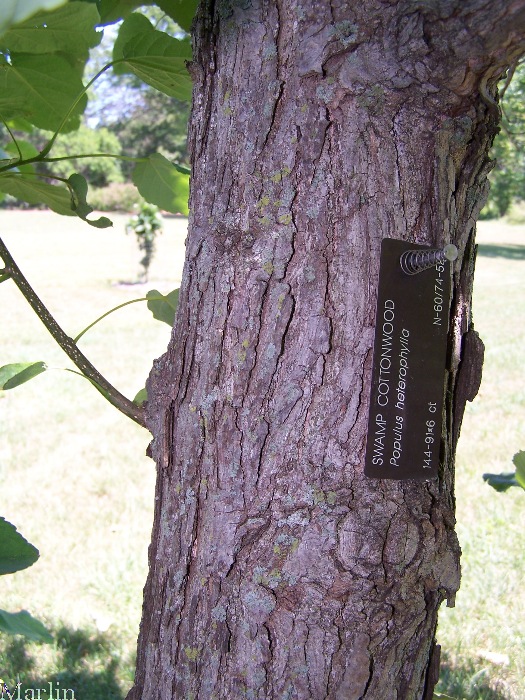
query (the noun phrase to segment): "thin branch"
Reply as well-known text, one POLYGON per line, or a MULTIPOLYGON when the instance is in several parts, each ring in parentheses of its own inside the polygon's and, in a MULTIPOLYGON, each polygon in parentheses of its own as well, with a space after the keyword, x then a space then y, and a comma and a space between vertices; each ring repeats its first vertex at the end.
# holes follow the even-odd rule
POLYGON ((104 378, 78 348, 73 339, 64 332, 36 294, 18 267, 4 243, 0 237, 0 255, 6 266, 5 270, 9 273, 15 283, 32 308, 56 341, 85 377, 89 379, 106 399, 122 412, 141 426, 146 427, 144 409, 138 406, 124 396, 104 378))
POLYGON ((511 130, 506 123, 506 121, 509 122, 508 118, 506 116, 504 111, 502 109, 502 113, 507 119, 502 119, 501 123, 501 127, 502 131, 506 134, 510 141, 516 149, 517 151, 521 151, 523 147, 515 137, 519 136, 523 136, 525 133, 524 131, 520 131, 516 132, 511 130))
POLYGON ((519 65, 520 59, 516 59, 514 63, 509 67, 505 81, 504 85, 499 92, 499 98, 500 102, 503 100, 505 93, 511 82, 518 65, 519 65))

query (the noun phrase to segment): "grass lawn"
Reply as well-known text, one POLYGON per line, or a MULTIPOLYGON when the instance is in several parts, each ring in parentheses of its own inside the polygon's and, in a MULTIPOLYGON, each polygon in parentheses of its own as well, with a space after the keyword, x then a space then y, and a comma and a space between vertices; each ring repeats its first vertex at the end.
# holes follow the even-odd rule
POLYGON ((478 227, 478 251, 474 292, 473 321, 486 346, 481 388, 476 400, 467 406, 458 448, 456 483, 457 509, 457 529, 462 551, 462 581, 454 609, 442 608, 437 638, 443 649, 442 671, 439 689, 452 696, 469 700, 524 700, 525 689, 525 492, 517 487, 500 494, 483 483, 481 476, 484 472, 513 472, 512 456, 519 450, 525 450, 525 385, 522 374, 525 367, 525 226, 507 226, 501 223, 479 222, 478 227))
MULTIPOLYGON (((55 636, 51 645, 30 644, 21 638, 0 637, 0 675, 9 685, 19 676, 24 688, 74 688, 76 700, 122 700, 131 684, 152 517, 154 465, 145 455, 149 434, 106 403, 84 380, 66 372, 48 371, 22 387, 0 394, 0 477, 2 500, 0 514, 17 526, 24 536, 41 550, 41 559, 28 570, 0 578, 0 607, 13 612, 25 608, 44 621, 55 636)), ((457 477, 458 532, 463 551, 463 582, 454 609, 442 609, 438 637, 444 653, 439 691, 467 700, 518 700, 525 697, 525 534, 524 527, 525 493, 516 489, 500 495, 482 482, 482 472, 512 471, 512 454, 525 447, 523 417, 525 397, 521 376, 524 359, 525 228, 484 222, 479 227, 479 252, 476 277, 474 321, 487 346, 484 378, 479 397, 468 406, 459 447, 457 477)), ((109 308, 156 288, 165 293, 178 286, 182 267, 186 221, 167 218, 146 287, 118 284, 136 277, 140 257, 134 239, 124 234, 125 216, 114 216, 115 229, 98 231, 73 218, 66 219, 47 212, 0 212, 0 233, 25 274, 67 333, 73 336, 109 308)), ((80 341, 81 348, 99 369, 130 398, 144 385, 153 359, 163 353, 169 339, 169 327, 152 319, 144 304, 132 304, 100 323, 80 341)), ((1 328, 0 363, 43 360, 51 367, 72 367, 10 281, 0 285, 1 328)))
MULTIPOLYGON (((0 477, 2 500, 0 514, 17 526, 21 533, 42 552, 35 566, 11 576, 0 577, 0 608, 14 612, 24 607, 47 624, 56 637, 53 645, 28 644, 21 638, 0 638, 0 676, 9 683, 19 674, 24 688, 48 688, 48 682, 72 689, 79 700, 114 700, 123 698, 131 685, 143 587, 147 570, 147 549, 151 531, 154 484, 154 464, 145 454, 150 434, 114 409, 83 379, 65 371, 48 371, 18 389, 0 393, 0 477)), ((146 286, 118 284, 136 278, 141 257, 133 237, 124 235, 125 216, 113 216, 114 228, 99 231, 78 220, 48 213, 1 212, 0 235, 35 289, 67 333, 73 337, 106 310, 155 288, 166 294, 180 284, 187 221, 173 218, 165 219, 165 231, 158 241, 158 251, 150 270, 150 283, 146 286)), ((128 305, 93 328, 80 340, 80 347, 109 380, 131 399, 143 385, 154 359, 164 352, 170 336, 169 326, 154 320, 144 303, 128 305)), ((73 367, 10 281, 0 286, 1 328, 0 365, 20 361, 43 360, 51 367, 73 367)))

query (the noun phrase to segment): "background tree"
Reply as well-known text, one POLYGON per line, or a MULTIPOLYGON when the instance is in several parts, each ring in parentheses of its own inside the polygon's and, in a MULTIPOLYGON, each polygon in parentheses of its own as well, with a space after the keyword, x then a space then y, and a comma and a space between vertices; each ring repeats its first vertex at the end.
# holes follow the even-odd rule
POLYGON ((483 348, 472 327, 470 304, 475 252, 475 222, 487 192, 488 152, 497 128, 496 82, 525 48, 525 2, 486 3, 476 0, 460 3, 376 2, 362 4, 259 0, 251 3, 202 2, 194 33, 194 103, 190 131, 193 174, 187 257, 175 327, 167 354, 156 362, 149 382, 148 424, 154 436, 152 451, 158 465, 156 509, 134 687, 127 698, 368 698, 376 700, 430 698, 436 677, 435 630, 439 605, 445 598, 451 606, 459 583, 459 549, 454 531, 454 454, 465 402, 476 394, 483 348), (442 457, 439 479, 427 482, 376 480, 363 477, 380 240, 389 237, 437 246, 453 241, 461 253, 454 269, 442 457))
POLYGON ((525 199, 525 131, 523 126, 525 118, 525 63, 521 61, 510 68, 506 79, 500 87, 502 112, 501 129, 494 143, 491 154, 495 161, 494 168, 489 176, 491 185, 487 205, 483 212, 484 218, 493 218, 507 214, 513 201, 525 199))
MULTIPOLYGON (((112 182, 123 182, 124 178, 122 173, 121 162, 114 158, 103 158, 96 156, 85 158, 73 158, 78 154, 97 154, 120 155, 123 149, 117 136, 104 126, 93 130, 83 123, 77 130, 70 133, 61 135, 57 141, 52 155, 57 158, 69 156, 67 160, 60 161, 53 164, 52 171, 61 177, 68 177, 72 170, 82 175, 94 187, 103 187, 112 182)), ((32 142, 38 147, 43 147, 52 135, 50 132, 32 133, 32 142)), ((39 172, 46 173, 46 167, 40 167, 39 172)), ((128 149, 128 153, 134 151, 128 149)))
MULTIPOLYGON (((188 159, 187 148, 187 128, 189 116, 189 104, 163 94, 153 89, 146 89, 142 88, 135 107, 131 111, 128 118, 122 119, 112 123, 110 127, 112 132, 117 136, 124 150, 128 152, 135 151, 140 156, 146 156, 155 152, 162 153, 167 159, 180 163, 187 163, 188 159)), ((128 164, 123 163, 123 169, 126 174, 130 171, 128 164)))

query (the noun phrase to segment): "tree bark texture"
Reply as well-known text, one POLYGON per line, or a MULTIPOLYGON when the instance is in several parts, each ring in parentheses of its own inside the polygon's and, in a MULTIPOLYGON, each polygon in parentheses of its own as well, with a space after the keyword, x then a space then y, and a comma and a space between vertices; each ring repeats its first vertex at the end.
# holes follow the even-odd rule
POLYGON ((431 661, 439 605, 446 598, 451 606, 459 584, 459 547, 454 530, 454 454, 465 401, 474 397, 478 385, 483 347, 472 326, 470 308, 475 252, 475 222, 487 191, 488 151, 498 125, 495 83, 524 48, 525 1, 435 1, 208 0, 201 5, 195 25, 194 102, 190 131, 192 159, 191 214, 180 303, 169 349, 155 364, 149 381, 148 417, 158 469, 155 519, 139 644, 136 679, 129 700, 307 700, 411 700, 431 697, 436 674, 431 661), (431 245, 456 244, 461 254, 454 266, 440 479, 424 482, 368 479, 363 475, 380 250, 384 236, 431 245))

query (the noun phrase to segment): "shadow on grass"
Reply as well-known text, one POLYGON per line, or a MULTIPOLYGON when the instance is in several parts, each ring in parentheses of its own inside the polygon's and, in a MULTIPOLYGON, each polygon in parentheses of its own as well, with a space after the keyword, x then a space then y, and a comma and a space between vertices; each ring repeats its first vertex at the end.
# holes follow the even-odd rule
POLYGON ((506 258, 514 260, 525 260, 525 245, 508 244, 504 245, 488 244, 478 244, 478 255, 493 258, 506 258))
POLYGON ((13 699, 31 697, 40 698, 46 700, 67 698, 69 700, 122 700, 125 696, 117 680, 119 675, 126 673, 125 662, 120 655, 117 642, 108 634, 94 633, 62 627, 51 631, 55 641, 48 645, 35 644, 21 637, 3 638, 0 650, 0 675, 9 688, 13 699), (16 691, 17 679, 21 684, 20 691, 16 691), (41 670, 43 666, 50 669, 48 673, 41 670), (29 689, 35 690, 32 695, 29 689))
POLYGON ((443 650, 442 652, 439 682, 435 690, 458 700, 511 700, 511 696, 503 690, 493 689, 498 683, 490 676, 487 666, 483 662, 471 660, 465 660, 461 662, 451 660, 443 650))

